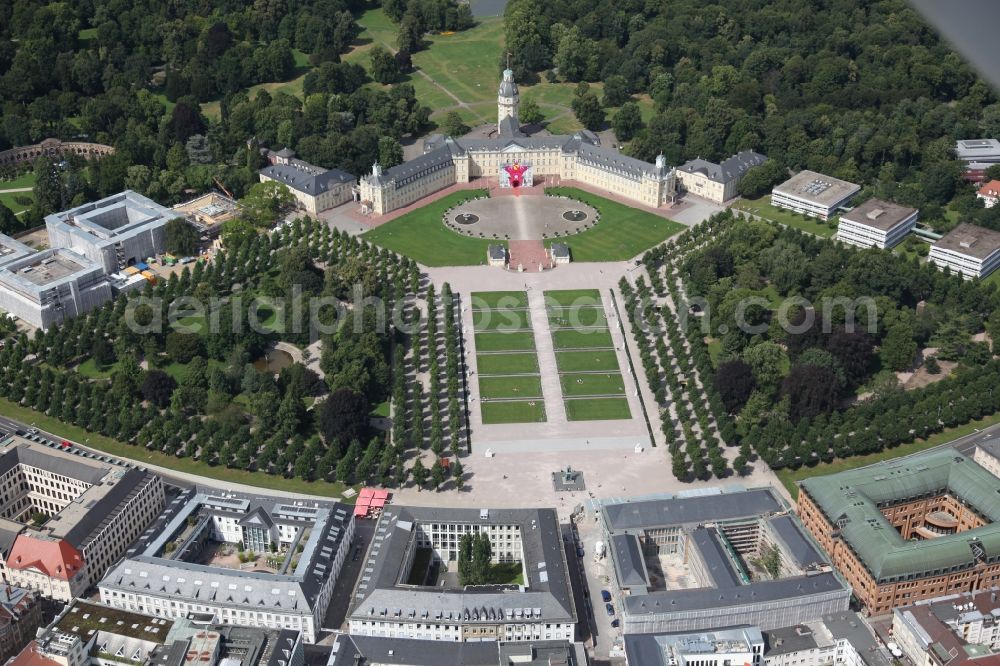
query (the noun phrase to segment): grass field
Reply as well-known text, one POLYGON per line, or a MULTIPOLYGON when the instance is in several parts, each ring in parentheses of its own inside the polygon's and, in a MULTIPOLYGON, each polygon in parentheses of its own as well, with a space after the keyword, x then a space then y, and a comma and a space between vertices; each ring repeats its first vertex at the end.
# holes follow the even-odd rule
POLYGON ((521 351, 534 350, 534 334, 528 330, 518 332, 488 332, 475 334, 475 344, 477 352, 504 351, 521 351))
POLYGON ((486 377, 480 376, 479 382, 480 394, 482 400, 502 398, 533 398, 542 399, 542 392, 539 376, 498 376, 486 377))
POLYGON ((473 312, 474 327, 475 331, 504 331, 531 330, 531 325, 529 312, 525 310, 511 310, 499 309, 497 310, 478 310, 473 312))
POLYGON ((564 397, 592 396, 597 395, 625 395, 624 380, 620 372, 610 373, 565 374, 559 376, 564 397))
POLYGON ((34 200, 33 193, 29 191, 27 192, 0 192, 0 203, 10 209, 13 213, 17 214, 30 208, 30 205, 26 205, 18 202, 15 198, 26 197, 34 200))
POLYGON ((531 401, 523 400, 481 403, 482 418, 484 424, 525 423, 541 422, 545 421, 544 401, 540 399, 531 401))
POLYGON ((36 177, 34 171, 28 171, 28 172, 21 174, 12 180, 0 180, 0 191, 8 189, 25 188, 29 188, 35 186, 36 177))
POLYGON ((557 368, 561 372, 602 371, 619 371, 619 366, 616 354, 613 350, 589 350, 585 351, 556 351, 557 368))
POLYGON ((9 418, 33 425, 42 430, 114 456, 131 459, 147 464, 159 466, 185 473, 200 475, 211 479, 290 492, 310 494, 328 497, 335 497, 342 502, 353 503, 355 499, 339 497, 346 487, 342 484, 319 481, 308 482, 298 478, 288 478, 212 465, 187 458, 180 458, 158 452, 151 452, 142 447, 129 445, 60 421, 0 398, 0 412, 9 418))
POLYGON ((602 420, 616 420, 631 419, 631 414, 627 400, 623 398, 578 398, 564 401, 568 420, 573 421, 602 420))
POLYGON ((490 291, 486 292, 472 292, 470 296, 470 304, 473 310, 484 309, 493 309, 504 308, 508 309, 519 308, 527 308, 528 304, 527 294, 523 291, 490 291))
POLYGON ((77 367, 77 372, 86 377, 92 379, 106 379, 110 377, 115 367, 114 364, 103 369, 98 368, 96 362, 93 358, 89 358, 77 367))
POLYGON ((546 189, 546 193, 567 196, 581 201, 593 207, 601 213, 601 219, 595 226, 567 239, 574 261, 580 262, 597 261, 618 261, 630 259, 684 229, 680 223, 574 188, 555 187, 546 189))
POLYGON ((476 360, 477 370, 480 375, 495 375, 514 374, 537 373, 539 369, 536 354, 531 352, 529 353, 511 353, 477 354, 476 360))
POLYGON ((486 190, 469 190, 454 193, 386 223, 362 235, 365 240, 398 253, 408 256, 426 266, 486 265, 486 248, 492 243, 507 246, 504 241, 471 238, 451 231, 444 226, 442 219, 445 210, 465 200, 486 194, 486 190))
POLYGON ((553 343, 557 350, 566 349, 614 348, 614 344, 610 332, 606 329, 585 329, 581 330, 567 329, 559 329, 552 332, 553 343))
POLYGON ((809 218, 791 211, 777 208, 770 204, 770 195, 768 194, 754 200, 743 200, 736 203, 733 207, 738 210, 745 210, 761 217, 816 235, 826 238, 832 237, 836 232, 836 225, 827 223, 817 219, 809 218))
POLYGON ((599 290, 595 289, 578 289, 574 290, 551 290, 544 293, 547 308, 556 307, 570 307, 593 306, 603 307, 599 290))
POLYGON ((576 308, 557 308, 548 310, 549 325, 552 329, 587 327, 607 327, 607 317, 602 307, 581 306, 576 308))
POLYGON ((920 440, 868 455, 835 460, 829 463, 821 463, 811 466, 803 466, 798 469, 783 468, 775 471, 776 475, 789 492, 793 499, 797 499, 798 489, 796 482, 810 477, 826 475, 861 467, 923 451, 971 434, 977 430, 1000 423, 1000 412, 961 426, 945 430, 925 440, 920 440))

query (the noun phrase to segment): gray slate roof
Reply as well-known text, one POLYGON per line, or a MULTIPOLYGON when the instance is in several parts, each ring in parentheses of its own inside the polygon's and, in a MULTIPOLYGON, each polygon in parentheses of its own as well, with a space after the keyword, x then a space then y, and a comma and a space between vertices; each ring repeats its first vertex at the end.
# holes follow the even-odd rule
POLYGON ((504 69, 503 76, 498 91, 498 96, 505 97, 515 97, 518 93, 517 86, 513 79, 513 71, 509 69, 504 69))
POLYGON ((268 166, 260 170, 260 173, 267 177, 284 184, 288 187, 312 196, 317 196, 331 190, 335 185, 355 182, 355 177, 343 171, 336 169, 325 170, 296 160, 296 164, 285 165, 281 164, 268 166))
POLYGON ((755 166, 762 164, 767 158, 763 155, 747 149, 738 153, 718 164, 699 158, 687 162, 680 166, 677 170, 691 173, 700 172, 714 182, 725 183, 742 176, 746 171, 755 166))
POLYGON ((520 126, 516 119, 510 116, 506 116, 500 123, 498 129, 498 133, 503 137, 516 137, 523 136, 520 130, 520 126))
POLYGON ((648 586, 649 582, 641 549, 637 536, 633 534, 620 534, 612 536, 612 554, 621 584, 629 587, 648 586))
POLYGON ((59 454, 49 455, 46 451, 38 450, 33 446, 24 445, 11 448, 0 457, 0 475, 4 474, 17 465, 22 464, 30 466, 71 478, 93 485, 101 481, 113 468, 109 465, 100 465, 88 459, 78 461, 59 454))
POLYGON ((712 586, 718 588, 729 588, 739 586, 742 581, 734 570, 729 558, 714 529, 699 528, 692 531, 691 539, 705 563, 707 573, 711 578, 712 586))
POLYGON ((530 621, 575 621, 577 616, 572 597, 558 517, 554 509, 490 509, 488 518, 483 519, 478 509, 441 508, 390 506, 386 508, 379 519, 374 540, 366 561, 366 577, 359 582, 348 615, 349 619, 365 620, 380 619, 429 623, 496 622, 505 615, 513 621, 518 611, 531 613, 530 621), (418 523, 458 523, 487 524, 520 525, 526 577, 523 591, 493 586, 471 587, 462 590, 431 588, 397 584, 398 578, 418 523))
POLYGON ((821 554, 790 516, 781 516, 770 519, 769 523, 785 546, 785 550, 793 556, 801 569, 813 564, 826 563, 830 559, 821 554))
POLYGON ((376 664, 407 666, 508 666, 515 664, 522 666, 586 666, 586 657, 578 652, 579 644, 573 644, 563 641, 536 641, 528 643, 499 643, 494 641, 447 642, 443 641, 374 637, 343 634, 336 639, 328 666, 369 666, 376 664))
POLYGON ((784 507, 770 489, 756 489, 743 492, 734 492, 712 495, 616 503, 612 504, 606 503, 602 506, 609 528, 615 531, 643 527, 692 525, 712 521, 721 521, 758 516, 764 514, 783 511, 784 507))

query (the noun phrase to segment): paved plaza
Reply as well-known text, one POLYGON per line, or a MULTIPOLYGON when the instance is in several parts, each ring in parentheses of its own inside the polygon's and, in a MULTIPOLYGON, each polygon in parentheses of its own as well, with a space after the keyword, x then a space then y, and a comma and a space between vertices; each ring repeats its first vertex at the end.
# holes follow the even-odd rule
POLYGON ((596 210, 581 202, 562 197, 525 194, 475 199, 461 203, 447 213, 449 227, 452 231, 473 237, 519 240, 535 240, 575 234, 599 222, 596 210))

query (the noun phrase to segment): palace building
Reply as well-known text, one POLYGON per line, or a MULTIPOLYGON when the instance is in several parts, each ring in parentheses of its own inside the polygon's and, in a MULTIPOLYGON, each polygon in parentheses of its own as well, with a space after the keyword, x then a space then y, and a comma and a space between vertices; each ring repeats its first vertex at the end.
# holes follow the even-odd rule
POLYGON ((833 564, 849 582, 856 596, 871 615, 885 614, 897 607, 946 594, 962 593, 997 585, 1000 578, 1000 502, 996 502, 1000 481, 970 459, 950 449, 801 481, 798 508, 803 524, 830 555, 833 564))
POLYGON ((501 187, 531 187, 538 176, 576 181, 654 208, 672 204, 677 194, 674 168, 667 167, 662 154, 651 164, 603 147, 595 134, 582 129, 572 135, 529 137, 520 132, 518 90, 511 70, 506 69, 498 91, 498 119, 496 131, 487 138, 459 138, 434 135, 425 140, 423 155, 387 170, 375 163, 371 173, 360 179, 360 197, 363 205, 373 214, 382 215, 411 204, 428 195, 452 185, 482 178, 496 178, 501 187))

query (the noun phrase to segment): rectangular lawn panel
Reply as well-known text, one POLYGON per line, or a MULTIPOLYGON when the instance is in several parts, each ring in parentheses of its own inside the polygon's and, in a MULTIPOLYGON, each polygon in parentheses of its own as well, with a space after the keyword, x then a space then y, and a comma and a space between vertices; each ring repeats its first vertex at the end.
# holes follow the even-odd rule
POLYGON ((473 311, 474 330, 479 331, 504 331, 531 330, 529 311, 525 310, 486 309, 473 311))
POLYGON ((362 235, 365 240, 411 258, 426 266, 486 265, 487 246, 491 244, 507 245, 502 241, 470 238, 447 229, 441 220, 445 211, 463 201, 479 196, 487 196, 487 190, 467 190, 450 194, 421 208, 413 210, 362 235))
POLYGON ((488 310, 505 309, 523 309, 528 307, 528 301, 527 294, 523 291, 481 291, 470 293, 470 305, 473 310, 488 309, 488 310))
POLYGON ((519 332, 500 332, 493 332, 475 333, 475 340, 476 350, 480 352, 497 351, 525 351, 534 349, 534 335, 531 331, 519 332))
POLYGON ((560 376, 560 380, 564 397, 611 395, 625 395, 625 382, 620 372, 611 373, 581 374, 564 374, 560 376))
POLYGON ((556 349, 614 348, 614 344, 610 332, 606 328, 602 329, 559 329, 552 332, 553 343, 556 349))
POLYGON ((480 375, 537 373, 539 368, 536 353, 492 353, 490 354, 477 354, 476 359, 477 371, 480 375))
POLYGON ((554 329, 561 328, 590 327, 607 327, 607 317, 602 307, 594 307, 583 306, 579 307, 561 307, 548 309, 549 326, 554 329))
POLYGON ((684 226, 679 223, 646 211, 574 188, 555 187, 546 189, 546 194, 567 196, 592 206, 600 213, 601 219, 595 226, 565 240, 570 246, 573 260, 582 262, 627 260, 662 242, 667 238, 683 230, 684 226))
POLYGON ((480 377, 479 381, 480 395, 483 400, 494 398, 533 398, 542 399, 542 392, 539 376, 500 376, 480 377))
POLYGON ((530 401, 526 400, 484 402, 480 405, 483 423, 488 424, 527 423, 545 422, 544 400, 539 399, 530 401))
POLYGON ((618 420, 631 419, 631 413, 626 398, 578 398, 563 401, 568 420, 573 421, 602 420, 618 420))
POLYGON ((593 306, 599 306, 603 307, 599 289, 574 289, 572 290, 550 290, 544 292, 546 307, 593 306))
POLYGON ((587 350, 585 351, 566 351, 556 352, 557 367, 560 372, 601 371, 620 371, 616 352, 612 350, 587 350))

